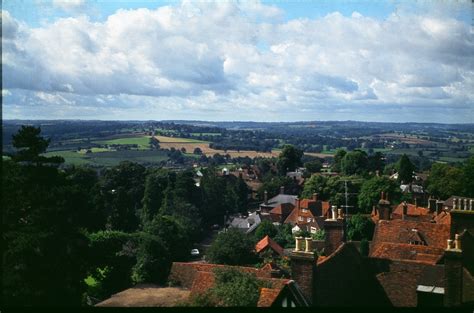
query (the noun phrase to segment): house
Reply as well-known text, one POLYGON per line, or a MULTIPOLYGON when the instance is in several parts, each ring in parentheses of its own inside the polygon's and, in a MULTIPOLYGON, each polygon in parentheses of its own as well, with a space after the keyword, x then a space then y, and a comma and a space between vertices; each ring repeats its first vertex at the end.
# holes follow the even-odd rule
POLYGON ((276 196, 270 199, 268 199, 268 194, 265 190, 264 195, 264 202, 260 204, 259 208, 261 213, 264 214, 268 214, 269 216, 270 211, 279 205, 289 203, 294 204, 297 197, 296 195, 291 195, 285 194, 284 188, 282 185, 280 188, 280 193, 276 196))
POLYGON ((258 226, 261 222, 262 221, 259 213, 257 212, 252 212, 254 213, 250 213, 247 217, 243 216, 241 216, 231 217, 230 220, 229 227, 238 229, 239 230, 248 234, 253 232, 258 226))
POLYGON ((295 207, 295 205, 291 203, 281 203, 283 204, 279 204, 269 212, 269 216, 271 221, 274 223, 283 224, 287 217, 291 214, 295 207))
POLYGON ((404 202, 398 205, 393 211, 391 215, 391 219, 405 219, 429 222, 431 221, 433 217, 429 208, 420 207, 416 204, 411 204, 404 202))
POLYGON ((284 250, 282 247, 267 235, 256 244, 255 249, 256 253, 260 255, 262 255, 269 252, 273 257, 279 257, 283 256, 284 250))
POLYGON ((329 216, 330 203, 324 201, 318 200, 316 192, 314 193, 312 199, 303 199, 295 198, 295 207, 284 221, 285 224, 289 224, 293 226, 295 230, 304 230, 309 232, 314 233, 319 230, 324 228, 323 224, 325 219, 329 216))

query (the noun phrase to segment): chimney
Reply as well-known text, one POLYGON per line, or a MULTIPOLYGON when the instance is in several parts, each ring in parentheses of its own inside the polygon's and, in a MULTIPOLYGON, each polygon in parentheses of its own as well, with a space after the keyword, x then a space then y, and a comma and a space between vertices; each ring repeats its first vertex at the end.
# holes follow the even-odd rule
POLYGON ((296 237, 295 250, 290 253, 291 267, 291 278, 297 283, 305 297, 310 304, 315 303, 315 288, 316 274, 317 254, 315 254, 311 251, 311 238, 296 237), (303 251, 303 240, 306 241, 306 246, 303 251))
POLYGON ((416 196, 414 200, 415 204, 415 207, 418 208, 417 200, 416 196))
POLYGON ((318 195, 317 193, 313 193, 312 195, 312 199, 315 201, 317 201, 318 195))
POLYGON ((337 210, 336 206, 332 206, 332 218, 324 220, 325 242, 325 246, 324 250, 326 255, 330 255, 333 252, 343 243, 344 239, 344 224, 343 219, 337 219, 337 210))
POLYGON ((466 198, 464 198, 464 210, 469 210, 468 207, 468 199, 466 198))
POLYGON ((470 205, 469 210, 472 210, 470 211, 474 210, 474 200, 471 199, 470 201, 470 205))
POLYGON ((334 204, 331 209, 332 213, 332 218, 330 219, 335 220, 337 220, 337 213, 336 215, 337 211, 337 208, 334 204))
POLYGON ((381 220, 390 220, 391 218, 391 213, 392 209, 389 201, 383 198, 384 197, 384 193, 382 191, 382 199, 379 200, 377 207, 377 209, 380 221, 381 220))
POLYGON ((444 205, 443 201, 436 201, 436 214, 438 215, 442 212, 443 208, 443 203, 444 205))
POLYGON ((407 201, 403 202, 403 206, 402 219, 404 220, 407 214, 408 206, 406 202, 407 201))
POLYGON ((343 219, 342 210, 343 209, 338 209, 338 214, 337 219, 343 219))
POLYGON ((444 253, 445 264, 444 266, 445 293, 444 298, 444 305, 448 307, 456 307, 462 305, 462 287, 463 271, 462 258, 463 254, 461 248, 460 237, 457 233, 455 236, 454 247, 453 246, 453 240, 448 239, 448 246, 444 253))
POLYGON ((268 193, 266 189, 264 192, 264 204, 267 204, 268 202, 268 193))
POLYGON ((299 211, 300 207, 300 201, 299 197, 296 197, 295 200, 296 204, 295 202, 296 206, 296 207, 299 211))
POLYGON ((436 199, 434 199, 430 198, 428 201, 428 207, 430 212, 432 213, 436 211, 437 209, 437 203, 436 199))
POLYGON ((452 210, 457 210, 457 198, 453 198, 453 205, 452 210))
POLYGON ((281 186, 280 189, 280 194, 284 194, 285 193, 284 186, 281 186))

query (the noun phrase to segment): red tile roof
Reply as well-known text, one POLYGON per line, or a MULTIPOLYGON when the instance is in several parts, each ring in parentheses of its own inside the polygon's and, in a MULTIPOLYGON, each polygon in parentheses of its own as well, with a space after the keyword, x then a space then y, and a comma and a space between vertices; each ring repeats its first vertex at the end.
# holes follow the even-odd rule
POLYGON ((270 307, 278 296, 280 294, 281 290, 266 288, 261 288, 260 293, 259 301, 258 302, 257 307, 270 307))
POLYGON ((415 221, 409 220, 402 220, 398 219, 396 220, 381 220, 377 222, 372 242, 372 248, 374 252, 377 245, 384 242, 397 243, 409 243, 413 237, 413 233, 417 232, 420 237, 425 242, 427 246, 432 247, 440 248, 444 249, 446 244, 446 240, 449 239, 450 233, 450 225, 415 221))
POLYGON ((270 211, 271 214, 282 215, 286 215, 291 213, 294 208, 294 205, 290 203, 283 203, 278 205, 270 211))
POLYGON ((376 248, 370 255, 372 257, 379 258, 383 258, 393 260, 410 260, 417 261, 429 264, 436 264, 442 257, 445 249, 420 245, 415 245, 399 243, 380 243, 376 248))
MULTIPOLYGON (((428 208, 420 207, 413 204, 406 204, 407 206, 407 215, 412 216, 419 216, 431 214, 428 208)), ((405 204, 401 203, 394 209, 392 213, 392 217, 393 219, 397 218, 401 218, 403 214, 403 207, 404 205, 405 204)))
POLYGON ((450 213, 443 211, 434 217, 434 221, 439 224, 446 224, 451 225, 451 217, 450 213))
POLYGON ((255 249, 257 253, 259 253, 264 250, 268 248, 270 248, 274 251, 280 255, 283 255, 284 249, 273 240, 267 235, 268 236, 266 236, 256 244, 255 249))

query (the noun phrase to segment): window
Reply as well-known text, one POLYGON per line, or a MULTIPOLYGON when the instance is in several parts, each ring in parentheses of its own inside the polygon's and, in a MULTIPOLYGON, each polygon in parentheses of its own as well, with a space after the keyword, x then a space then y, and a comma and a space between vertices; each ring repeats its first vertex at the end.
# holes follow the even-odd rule
POLYGON ((303 221, 305 219, 301 216, 299 216, 298 220, 301 221, 303 221))
POLYGON ((304 208, 302 210, 303 214, 304 213, 308 212, 308 209, 304 208))
POLYGON ((313 220, 309 217, 308 216, 307 221, 308 223, 312 221, 313 220))

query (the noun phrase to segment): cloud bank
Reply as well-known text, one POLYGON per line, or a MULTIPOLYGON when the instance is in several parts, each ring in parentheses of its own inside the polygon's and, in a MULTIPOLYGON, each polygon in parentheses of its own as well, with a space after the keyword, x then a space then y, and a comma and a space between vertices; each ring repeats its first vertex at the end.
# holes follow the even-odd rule
MULTIPOLYGON (((430 112, 424 117, 426 121, 469 122, 474 114, 474 39, 472 26, 452 17, 438 14, 393 14, 382 20, 363 16, 355 11, 350 17, 335 12, 318 19, 304 19, 284 20, 284 12, 277 7, 259 3, 209 2, 184 2, 155 9, 120 10, 101 22, 93 21, 85 14, 57 20, 34 29, 2 10, 2 48, 4 103, 4 118, 64 118, 145 119, 194 118, 236 120, 300 120, 317 119, 412 120, 417 117, 421 122, 420 112, 430 112)), ((67 10, 83 5, 83 1, 67 2, 58 0, 57 5, 68 5, 67 10)))

